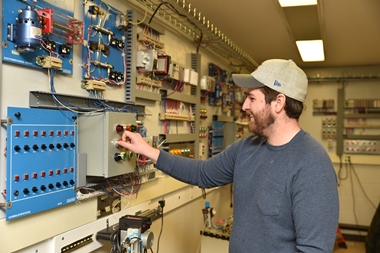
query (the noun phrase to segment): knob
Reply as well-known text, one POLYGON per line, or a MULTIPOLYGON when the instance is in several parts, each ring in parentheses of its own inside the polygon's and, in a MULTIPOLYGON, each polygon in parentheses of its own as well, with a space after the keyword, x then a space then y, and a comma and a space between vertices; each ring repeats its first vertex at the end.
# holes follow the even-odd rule
POLYGON ((54 187, 54 185, 50 183, 48 186, 49 189, 53 189, 54 187))
POLYGON ((29 151, 30 149, 31 148, 27 145, 24 145, 24 149, 25 151, 29 151))
POLYGON ((74 185, 75 184, 74 180, 71 180, 69 181, 70 185, 74 185))
POLYGON ((70 146, 66 143, 63 144, 64 148, 68 148, 70 146))
POLYGON ((68 182, 67 181, 63 181, 63 184, 66 188, 68 186, 68 182))
POLYGON ((38 145, 35 144, 32 146, 33 150, 37 151, 39 149, 38 145))
POLYGON ((28 188, 24 188, 23 191, 24 194, 29 194, 29 192, 28 188))
POLYGON ((43 191, 45 191, 46 190, 46 186, 45 185, 41 185, 40 189, 43 191))
POLYGON ((57 188, 61 187, 61 183, 59 182, 57 182, 56 185, 57 188))
POLYGON ((58 143, 56 146, 59 150, 62 146, 62 145, 58 143))
POLYGON ((71 148, 74 148, 75 146, 74 142, 73 144, 72 142, 70 145, 71 148))
POLYGON ((46 150, 47 146, 44 144, 42 144, 41 147, 43 150, 46 150))
POLYGON ((54 149, 54 145, 53 144, 49 144, 49 148, 52 149, 54 149))
POLYGON ((13 115, 18 118, 21 116, 21 113, 19 112, 17 112, 13 115))
POLYGON ((120 152, 122 153, 115 153, 114 156, 114 160, 117 162, 123 160, 125 160, 127 158, 127 154, 124 152, 120 152))
POLYGON ((15 151, 18 152, 21 150, 20 146, 16 145, 14 148, 15 151))
POLYGON ((32 186, 32 190, 35 194, 38 190, 38 188, 34 186, 33 188, 32 186))

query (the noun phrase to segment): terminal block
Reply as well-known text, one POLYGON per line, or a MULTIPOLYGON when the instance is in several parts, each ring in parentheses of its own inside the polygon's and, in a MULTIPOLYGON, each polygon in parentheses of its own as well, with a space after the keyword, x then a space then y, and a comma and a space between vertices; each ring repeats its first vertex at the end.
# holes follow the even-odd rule
POLYGON ((50 56, 37 56, 36 59, 36 64, 42 67, 43 68, 50 68, 60 70, 62 70, 62 60, 58 58, 50 56))
POLYGON ((146 34, 142 33, 138 33, 137 35, 138 41, 143 42, 154 45, 156 48, 160 49, 164 49, 164 43, 161 42, 156 39, 153 38, 146 34))
POLYGON ((90 80, 82 80, 82 85, 80 86, 84 89, 89 90, 94 90, 105 91, 106 89, 106 83, 101 81, 94 80, 88 79, 90 80))

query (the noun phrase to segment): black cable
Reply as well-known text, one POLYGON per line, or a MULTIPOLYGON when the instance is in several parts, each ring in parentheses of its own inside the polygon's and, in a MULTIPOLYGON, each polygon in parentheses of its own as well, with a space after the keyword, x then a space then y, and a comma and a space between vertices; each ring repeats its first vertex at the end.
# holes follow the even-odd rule
POLYGON ((149 26, 155 15, 159 9, 163 4, 170 4, 167 2, 161 2, 157 7, 153 13, 148 23, 148 27, 149 26))
POLYGON ((157 242, 157 246, 156 253, 159 253, 159 246, 162 233, 163 229, 163 226, 164 216, 162 213, 161 222, 161 226, 157 242))
POLYGON ((202 194, 202 198, 205 199, 206 199, 207 195, 206 190, 203 188, 201 188, 202 194))
POLYGON ((203 37, 203 32, 201 32, 199 41, 198 45, 196 49, 196 53, 199 53, 199 49, 201 45, 203 37))
MULTIPOLYGON (((165 200, 160 200, 159 202, 161 209, 162 214, 161 219, 161 226, 157 242, 157 246, 156 253, 159 253, 159 246, 162 233, 163 229, 164 221, 164 214, 163 209, 165 205, 165 200)), ((153 253, 152 249, 151 250, 153 253)))

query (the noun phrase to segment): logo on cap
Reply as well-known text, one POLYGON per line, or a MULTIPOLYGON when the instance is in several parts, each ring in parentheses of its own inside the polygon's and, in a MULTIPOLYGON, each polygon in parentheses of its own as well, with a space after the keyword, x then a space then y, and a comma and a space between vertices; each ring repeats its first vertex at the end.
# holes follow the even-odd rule
POLYGON ((276 80, 275 79, 274 86, 282 87, 281 86, 281 84, 276 80))

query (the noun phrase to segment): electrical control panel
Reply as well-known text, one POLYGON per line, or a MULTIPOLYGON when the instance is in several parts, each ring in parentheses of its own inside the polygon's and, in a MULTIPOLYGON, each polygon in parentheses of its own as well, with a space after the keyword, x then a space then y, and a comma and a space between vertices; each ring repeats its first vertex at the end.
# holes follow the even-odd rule
POLYGON ((194 143, 187 142, 189 143, 172 143, 168 144, 169 153, 173 154, 174 155, 182 156, 190 158, 194 158, 194 143))
POLYGON ((84 20, 84 31, 85 35, 83 55, 84 62, 83 67, 83 77, 86 79, 102 81, 108 84, 117 85, 123 85, 126 77, 126 65, 125 40, 125 35, 129 21, 126 14, 100 0, 95 0, 93 1, 85 1, 84 10, 85 15, 84 20))
POLYGON ((64 74, 72 74, 72 60, 73 52, 72 48, 74 44, 81 44, 83 41, 83 22, 73 18, 73 4, 74 0, 66 1, 60 1, 59 6, 51 4, 52 1, 46 1, 40 0, 37 5, 35 1, 30 0, 16 1, 2 0, 3 7, 2 12, 3 23, 2 24, 2 60, 8 62, 36 68, 53 68, 64 74))
POLYGON ((76 182, 77 114, 69 111, 8 107, 7 130, 7 167, 6 198, 6 220, 12 220, 36 213, 76 202, 76 195, 75 190, 76 182))
POLYGON ((107 178, 124 174, 134 172, 136 167, 136 157, 133 153, 118 146, 117 141, 121 138, 122 134, 125 130, 133 131, 137 131, 138 125, 136 122, 136 115, 132 113, 114 112, 105 112, 87 116, 80 116, 78 124, 80 134, 79 135, 79 152, 87 154, 87 176, 94 176, 107 178))
POLYGON ((349 154, 367 154, 371 155, 372 154, 376 155, 380 154, 380 141, 374 140, 344 140, 344 153, 349 154))

